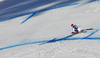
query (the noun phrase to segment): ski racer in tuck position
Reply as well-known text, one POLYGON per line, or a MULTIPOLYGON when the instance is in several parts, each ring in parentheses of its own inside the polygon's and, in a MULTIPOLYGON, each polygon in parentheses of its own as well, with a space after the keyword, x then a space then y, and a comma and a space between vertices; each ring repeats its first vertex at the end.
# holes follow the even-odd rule
POLYGON ((84 31, 84 29, 80 29, 77 25, 73 24, 71 24, 71 25, 73 29, 72 30, 72 34, 80 33, 80 32, 84 31))

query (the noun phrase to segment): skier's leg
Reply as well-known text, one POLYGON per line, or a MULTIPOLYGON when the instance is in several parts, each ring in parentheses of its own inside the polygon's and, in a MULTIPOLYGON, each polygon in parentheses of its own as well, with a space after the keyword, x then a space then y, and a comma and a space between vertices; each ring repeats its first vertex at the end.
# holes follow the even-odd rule
POLYGON ((80 31, 76 30, 75 29, 75 33, 78 33, 80 31))
POLYGON ((76 32, 72 32, 73 36, 75 33, 76 32))
POLYGON ((82 29, 78 28, 78 32, 81 32, 81 30, 82 29))

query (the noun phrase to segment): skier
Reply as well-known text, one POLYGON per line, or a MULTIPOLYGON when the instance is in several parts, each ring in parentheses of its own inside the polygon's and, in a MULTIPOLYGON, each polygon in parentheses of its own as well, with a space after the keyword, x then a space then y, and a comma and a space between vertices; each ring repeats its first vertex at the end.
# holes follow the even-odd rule
POLYGON ((73 29, 72 34, 78 33, 84 31, 84 28, 82 31, 80 28, 79 29, 77 25, 73 24, 71 24, 71 25, 73 29))

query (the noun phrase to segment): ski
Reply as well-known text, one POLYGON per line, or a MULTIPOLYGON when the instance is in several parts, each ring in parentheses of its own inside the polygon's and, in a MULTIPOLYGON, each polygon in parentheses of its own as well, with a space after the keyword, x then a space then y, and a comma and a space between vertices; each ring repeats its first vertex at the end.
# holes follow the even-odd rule
POLYGON ((80 33, 86 33, 88 29, 89 30, 93 30, 93 28, 90 28, 86 29, 80 30, 82 31, 77 33, 73 32, 71 33, 74 35, 80 33))
POLYGON ((93 28, 87 28, 89 29, 84 29, 87 30, 93 30, 93 28))

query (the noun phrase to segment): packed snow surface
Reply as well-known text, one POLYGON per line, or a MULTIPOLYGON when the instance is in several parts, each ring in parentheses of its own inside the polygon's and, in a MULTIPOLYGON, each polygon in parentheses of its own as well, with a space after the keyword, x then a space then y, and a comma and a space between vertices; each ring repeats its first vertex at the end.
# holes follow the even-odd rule
POLYGON ((92 0, 73 0, 75 1, 69 0, 49 0, 51 1, 43 0, 44 1, 36 0, 23 0, 19 1, 15 0, 13 0, 17 2, 11 3, 12 0, 8 0, 8 1, 5 0, 0 0, 0 7, 1 7, 0 12, 0 52, 0 58, 100 58, 100 36, 100 1, 92 0), (81 33, 74 35, 71 34, 72 30, 71 23, 78 25, 81 29, 93 28, 93 30, 89 30, 85 33, 81 33), (3 3, 7 3, 8 2, 8 6, 3 3), (21 22, 25 21, 24 22, 24 23, 21 22), (1 6, 2 5, 2 8, 1 6))

